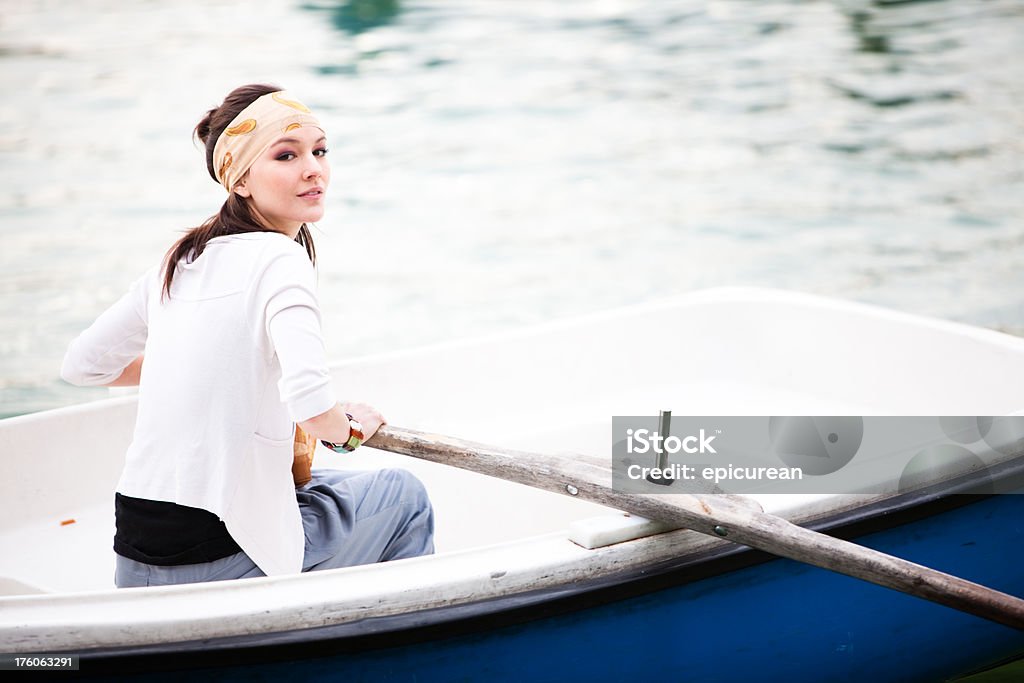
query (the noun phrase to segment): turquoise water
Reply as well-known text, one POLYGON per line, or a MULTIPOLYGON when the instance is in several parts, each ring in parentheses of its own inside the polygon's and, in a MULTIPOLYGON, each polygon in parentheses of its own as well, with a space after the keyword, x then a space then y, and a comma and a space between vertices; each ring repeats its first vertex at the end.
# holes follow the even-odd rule
POLYGON ((196 119, 235 85, 256 81, 276 82, 299 94, 328 124, 334 173, 326 217, 317 234, 328 349, 333 359, 490 332, 714 286, 738 284, 793 288, 1024 333, 1024 5, 1016 0, 907 2, 827 1, 621 1, 449 0, 442 2, 157 2, 0 0, 0 297, 0 416, 94 399, 106 391, 66 387, 57 376, 68 341, 160 256, 177 234, 215 211, 223 197, 189 136, 196 119))

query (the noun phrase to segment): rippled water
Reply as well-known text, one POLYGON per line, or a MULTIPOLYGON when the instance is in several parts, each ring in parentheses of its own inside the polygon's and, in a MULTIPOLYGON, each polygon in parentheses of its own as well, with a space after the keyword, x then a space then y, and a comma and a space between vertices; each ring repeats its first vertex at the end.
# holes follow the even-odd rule
POLYGON ((214 212, 224 197, 188 137, 198 116, 238 83, 268 80, 286 86, 313 107, 330 128, 334 173, 327 218, 319 225, 320 283, 329 352, 336 358, 498 330, 715 285, 754 284, 822 293, 1024 333, 1024 4, 1016 0, 907 2, 829 1, 443 1, 354 0, 346 3, 166 1, 158 2, 0 0, 0 238, 0 416, 95 398, 104 393, 67 387, 56 377, 65 346, 185 229, 214 212))

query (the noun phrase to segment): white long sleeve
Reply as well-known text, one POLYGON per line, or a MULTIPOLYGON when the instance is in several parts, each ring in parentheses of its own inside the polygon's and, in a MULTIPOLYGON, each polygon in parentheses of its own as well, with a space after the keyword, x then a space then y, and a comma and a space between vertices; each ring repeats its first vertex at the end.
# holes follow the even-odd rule
POLYGON ((147 317, 148 297, 157 273, 155 267, 135 281, 128 292, 118 301, 98 317, 96 321, 71 343, 65 355, 61 370, 61 377, 69 383, 81 386, 105 385, 118 378, 124 369, 143 352, 148 334, 147 317))
POLYGON ((278 381, 279 394, 294 422, 301 422, 326 412, 337 403, 331 382, 321 328, 321 318, 315 288, 315 272, 308 258, 298 250, 293 250, 272 260, 264 270, 256 293, 258 300, 267 302, 264 313, 266 329, 281 368, 281 377, 278 381))

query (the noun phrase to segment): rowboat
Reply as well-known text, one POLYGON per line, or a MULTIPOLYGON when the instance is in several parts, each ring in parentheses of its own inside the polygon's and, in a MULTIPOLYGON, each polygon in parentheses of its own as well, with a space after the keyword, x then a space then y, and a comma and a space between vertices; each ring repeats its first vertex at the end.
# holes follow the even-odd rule
MULTIPOLYGON (((0 654, 76 656, 79 677, 177 681, 184 675, 230 680, 302 678, 320 680, 779 680, 892 681, 952 679, 1024 656, 1024 632, 843 575, 687 529, 671 530, 606 506, 369 447, 344 456, 319 450, 314 466, 340 468, 405 467, 425 482, 436 508, 438 553, 427 557, 299 575, 165 587, 114 590, 112 493, 135 422, 134 395, 0 420, 0 654)), ((727 287, 505 334, 350 360, 331 368, 340 394, 379 405, 391 423, 542 454, 554 462, 609 457, 612 416, 651 414, 670 406, 676 415, 1005 416, 1024 409, 1024 340, 994 331, 806 294, 727 287)), ((970 494, 978 473, 938 469, 912 489, 870 493, 747 494, 749 503, 779 518, 1014 595, 1024 596, 1024 496, 970 494)), ((1024 455, 1014 451, 984 474, 1005 490, 1023 490, 1024 455)))

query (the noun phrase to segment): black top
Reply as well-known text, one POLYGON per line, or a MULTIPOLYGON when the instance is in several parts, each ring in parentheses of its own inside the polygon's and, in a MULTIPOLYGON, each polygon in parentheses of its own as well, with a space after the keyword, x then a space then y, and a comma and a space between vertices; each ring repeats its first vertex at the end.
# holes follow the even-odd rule
POLYGON ((241 552, 241 549, 229 534, 223 521, 209 511, 173 503, 135 498, 115 493, 115 511, 116 531, 114 541, 114 552, 127 558, 151 565, 172 566, 208 562, 241 552))

